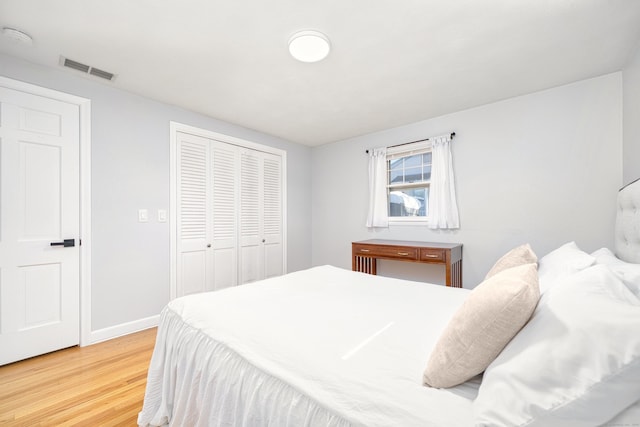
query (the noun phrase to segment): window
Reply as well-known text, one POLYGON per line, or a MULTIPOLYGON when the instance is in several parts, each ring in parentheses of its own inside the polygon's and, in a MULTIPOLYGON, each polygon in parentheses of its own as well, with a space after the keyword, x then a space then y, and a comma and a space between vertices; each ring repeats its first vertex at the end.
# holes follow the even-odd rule
POLYGON ((415 142, 389 147, 377 148, 369 151, 369 205, 366 224, 368 228, 386 228, 390 224, 423 223, 432 229, 459 229, 459 217, 456 202, 451 150, 451 140, 453 133, 415 142))
POLYGON ((432 156, 430 142, 415 143, 389 148, 387 152, 387 186, 388 214, 390 220, 408 221, 425 220, 428 215, 428 204, 431 173, 432 156))

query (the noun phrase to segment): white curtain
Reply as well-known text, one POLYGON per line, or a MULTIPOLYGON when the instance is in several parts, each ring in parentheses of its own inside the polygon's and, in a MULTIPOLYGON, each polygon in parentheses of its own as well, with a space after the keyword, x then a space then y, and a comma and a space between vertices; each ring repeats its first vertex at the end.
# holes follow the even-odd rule
POLYGON ((387 171, 386 148, 378 148, 370 150, 369 157, 369 207, 366 226, 370 228, 379 227, 388 227, 388 212, 387 189, 387 171))
POLYGON ((432 162, 431 181, 429 195, 429 228, 434 229, 455 229, 459 228, 459 218, 455 192, 454 174, 453 173, 451 149, 451 135, 430 138, 432 145, 432 162))

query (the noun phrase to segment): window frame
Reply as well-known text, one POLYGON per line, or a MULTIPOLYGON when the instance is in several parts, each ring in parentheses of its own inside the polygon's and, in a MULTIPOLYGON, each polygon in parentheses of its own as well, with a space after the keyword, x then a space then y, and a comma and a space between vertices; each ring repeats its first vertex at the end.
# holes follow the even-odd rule
MULTIPOLYGON (((389 182, 390 176, 390 161, 421 154, 432 153, 432 144, 427 140, 418 142, 389 147, 387 149, 386 161, 387 165, 386 181, 387 195, 388 220, 390 225, 409 225, 424 224, 429 222, 429 216, 390 216, 390 204, 389 199, 390 191, 394 188, 404 189, 414 187, 422 188, 426 182, 426 187, 430 190, 431 178, 427 181, 420 181, 416 183, 399 184, 392 184, 389 182)), ((428 197, 425 202, 428 203, 428 197)))

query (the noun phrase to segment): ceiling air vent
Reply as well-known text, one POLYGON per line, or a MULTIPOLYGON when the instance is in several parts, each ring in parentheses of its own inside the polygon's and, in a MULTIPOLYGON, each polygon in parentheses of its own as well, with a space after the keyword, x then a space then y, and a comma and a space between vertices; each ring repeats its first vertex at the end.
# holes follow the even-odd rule
POLYGON ((89 72, 90 66, 71 60, 67 58, 64 58, 63 66, 87 73, 89 72))
POLYGON ((89 74, 94 75, 94 76, 109 80, 110 81, 114 78, 114 74, 109 72, 92 67, 89 72, 89 74))
POLYGON ((96 68, 61 56, 60 59, 60 64, 65 67, 69 68, 97 77, 110 81, 114 81, 115 75, 113 73, 96 68))

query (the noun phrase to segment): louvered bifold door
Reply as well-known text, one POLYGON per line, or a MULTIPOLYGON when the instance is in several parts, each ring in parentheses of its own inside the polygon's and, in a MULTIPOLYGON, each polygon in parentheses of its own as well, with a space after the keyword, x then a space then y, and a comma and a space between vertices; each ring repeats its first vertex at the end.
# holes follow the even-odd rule
POLYGON ((283 216, 282 207, 282 160, 280 156, 264 153, 262 161, 262 203, 263 209, 262 234, 264 243, 263 246, 263 258, 264 278, 278 276, 283 274, 283 227, 282 220, 283 216))
POLYGON ((239 191, 238 185, 239 155, 238 147, 213 140, 211 144, 212 204, 212 231, 213 237, 211 250, 213 261, 214 286, 215 290, 237 285, 238 281, 238 208, 237 203, 239 191))
POLYGON ((185 133, 178 133, 177 154, 177 253, 177 297, 213 289, 212 262, 208 254, 209 233, 211 221, 210 208, 207 202, 210 198, 210 175, 209 160, 210 140, 185 133))
POLYGON ((240 285, 262 279, 264 275, 262 261, 262 248, 261 235, 262 209, 260 197, 261 189, 261 153, 254 150, 242 149, 240 156, 240 191, 239 198, 240 260, 239 264, 240 272, 240 285))

